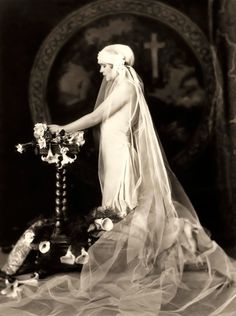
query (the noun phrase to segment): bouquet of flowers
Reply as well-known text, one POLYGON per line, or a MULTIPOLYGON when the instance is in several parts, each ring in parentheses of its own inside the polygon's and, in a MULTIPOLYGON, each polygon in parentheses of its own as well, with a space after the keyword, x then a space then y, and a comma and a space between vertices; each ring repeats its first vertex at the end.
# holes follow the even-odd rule
POLYGON ((72 133, 67 133, 63 130, 54 134, 48 128, 47 124, 43 123, 36 123, 34 127, 34 140, 30 142, 16 145, 16 148, 19 153, 22 153, 26 151, 28 147, 34 147, 37 154, 41 154, 41 159, 46 162, 52 164, 58 164, 62 167, 69 163, 73 163, 77 157, 81 146, 85 143, 83 131, 79 131, 72 133))

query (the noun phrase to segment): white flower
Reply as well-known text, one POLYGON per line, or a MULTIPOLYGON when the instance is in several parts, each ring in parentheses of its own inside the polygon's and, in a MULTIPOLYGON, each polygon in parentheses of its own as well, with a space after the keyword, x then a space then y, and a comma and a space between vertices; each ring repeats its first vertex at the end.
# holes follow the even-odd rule
POLYGON ((60 259, 61 263, 73 265, 75 262, 75 257, 73 253, 71 251, 71 247, 70 245, 65 255, 60 257, 60 259))
POLYGON ((82 146, 85 142, 84 137, 84 133, 83 131, 79 131, 79 132, 72 133, 69 137, 68 140, 69 144, 71 144, 75 143, 78 147, 82 146))
POLYGON ((15 283, 10 283, 10 282, 6 280, 6 288, 4 288, 1 292, 2 295, 6 295, 6 297, 11 298, 20 298, 22 290, 22 288, 19 288, 19 283, 16 279, 14 282, 15 283))
POLYGON ((85 142, 84 137, 84 133, 85 132, 82 131, 78 132, 78 133, 75 138, 75 142, 78 146, 82 146, 85 142))
POLYGON ((110 218, 106 218, 104 219, 103 220, 101 226, 102 229, 106 231, 110 231, 112 230, 114 225, 113 224, 112 220, 110 218))
POLYGON ((60 150, 61 156, 62 154, 61 166, 63 166, 69 163, 73 163, 77 157, 76 155, 74 156, 76 157, 72 158, 68 156, 67 155, 66 153, 70 150, 66 147, 61 147, 60 150))
POLYGON ((75 263, 76 262, 78 264, 86 264, 89 260, 89 256, 88 251, 87 253, 83 247, 81 250, 81 255, 76 257, 75 263))
POLYGON ((20 299, 21 297, 22 289, 21 285, 27 284, 25 285, 36 286, 34 287, 38 286, 38 282, 39 276, 37 273, 34 273, 34 276, 28 279, 18 279, 11 283, 7 280, 5 282, 6 287, 5 288, 1 290, 1 294, 7 296, 5 297, 14 298, 20 299))
POLYGON ((39 247, 39 251, 44 254, 47 253, 50 249, 50 242, 48 241, 42 241, 41 243, 40 241, 39 247))
POLYGON ((101 218, 99 219, 95 219, 94 222, 96 226, 97 229, 100 229, 106 231, 110 231, 112 230, 114 225, 113 224, 112 220, 109 218, 104 218, 106 219, 101 218))
POLYGON ((24 149, 22 144, 18 144, 17 146, 16 144, 16 148, 19 153, 23 153, 24 149))
POLYGON ((41 138, 43 137, 45 132, 47 129, 47 125, 43 123, 36 123, 34 127, 34 136, 36 139, 41 138))
POLYGON ((77 156, 73 157, 75 158, 68 157, 66 154, 62 154, 63 160, 62 158, 61 164, 62 166, 69 163, 73 163, 75 160, 77 156))
POLYGON ((59 155, 57 154, 53 155, 51 148, 49 148, 48 153, 46 157, 44 156, 41 157, 42 160, 48 162, 49 164, 54 163, 58 163, 59 161, 59 155))
POLYGON ((37 139, 38 144, 40 149, 46 148, 47 146, 45 138, 41 137, 37 139))

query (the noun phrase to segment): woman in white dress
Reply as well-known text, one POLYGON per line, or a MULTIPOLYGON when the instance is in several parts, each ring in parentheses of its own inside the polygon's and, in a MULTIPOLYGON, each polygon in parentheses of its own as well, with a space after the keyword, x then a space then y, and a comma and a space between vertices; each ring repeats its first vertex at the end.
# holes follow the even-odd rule
MULTIPOLYGON (((50 125, 51 132, 55 132, 62 128, 67 132, 73 132, 78 130, 82 130, 95 125, 100 124, 100 137, 99 141, 100 145, 99 162, 99 176, 102 192, 102 205, 110 207, 125 215, 136 206, 137 202, 136 194, 134 189, 138 181, 136 170, 137 158, 133 147, 130 142, 133 122, 136 116, 137 109, 134 108, 137 101, 137 97, 136 88, 130 79, 131 73, 127 77, 124 57, 120 54, 114 53, 110 54, 108 48, 99 53, 98 62, 101 68, 100 71, 104 76, 104 78, 96 104, 95 109, 93 112, 71 123, 64 126, 50 125)), ((129 63, 133 64, 134 58, 131 49, 129 53, 131 59, 129 63)), ((116 47, 128 49, 123 45, 117 46, 112 45, 111 52, 116 47)))
POLYGON ((75 121, 64 126, 50 125, 51 132, 63 129, 67 132, 86 129, 100 124, 99 139, 99 176, 103 196, 101 205, 111 207, 122 218, 111 231, 107 231, 89 249, 89 261, 84 265, 80 275, 70 275, 56 276, 42 282, 37 290, 32 291, 25 287, 22 298, 17 302, 1 301, 0 309, 6 316, 19 315, 31 315, 106 316, 120 315, 125 316, 180 316, 213 316, 218 315, 231 316, 236 315, 236 290, 234 283, 236 276, 236 265, 215 242, 210 239, 203 229, 195 212, 183 189, 171 171, 160 146, 144 96, 142 83, 133 67, 134 57, 132 50, 126 45, 116 44, 105 47, 97 56, 104 78, 98 96, 94 111, 75 121), (186 267, 192 269, 186 273, 186 267))

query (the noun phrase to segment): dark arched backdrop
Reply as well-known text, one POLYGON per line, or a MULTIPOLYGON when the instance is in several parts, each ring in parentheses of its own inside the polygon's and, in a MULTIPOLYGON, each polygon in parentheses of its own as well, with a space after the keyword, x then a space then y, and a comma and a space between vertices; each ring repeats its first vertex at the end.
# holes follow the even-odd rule
POLYGON ((169 159, 174 161, 174 168, 180 167, 185 168, 201 151, 208 141, 211 130, 211 124, 214 107, 215 75, 209 42, 197 24, 180 11, 159 1, 148 0, 144 2, 140 0, 129 0, 111 1, 100 0, 89 4, 74 11, 59 23, 50 33, 42 44, 34 63, 30 84, 30 104, 34 122, 45 121, 63 123, 73 120, 90 110, 94 103, 101 79, 98 72, 97 59, 97 52, 105 46, 111 43, 126 43, 134 50, 136 58, 135 66, 144 81, 148 103, 156 126, 169 159))
MULTIPOLYGON (((226 245, 235 242, 235 229, 229 225, 228 219, 235 220, 233 206, 231 206, 229 216, 225 216, 224 201, 229 203, 227 186, 223 186, 224 195, 217 182, 218 178, 226 184, 229 179, 226 172, 231 166, 224 167, 225 172, 218 172, 217 161, 224 161, 222 150, 216 151, 222 139, 223 123, 218 114, 224 110, 221 102, 214 102, 215 80, 214 55, 209 44, 214 38, 211 27, 214 21, 210 18, 220 11, 216 3, 211 7, 212 1, 164 1, 81 1, 63 0, 37 1, 24 0, 7 2, 2 0, 0 6, 1 40, 0 59, 2 71, 1 76, 1 153, 1 244, 13 243, 30 220, 42 214, 46 216, 52 213, 54 205, 54 169, 42 163, 31 153, 19 157, 13 148, 16 143, 31 140, 33 123, 44 119, 60 122, 82 115, 91 108, 100 80, 96 63, 96 52, 108 43, 122 40, 133 48, 136 54, 136 67, 144 79, 149 106, 169 159, 197 210, 202 222, 219 242, 226 245), (222 128, 215 133, 215 128, 220 123, 222 128), (158 60, 153 57, 158 51, 158 60)), ((70 211, 73 213, 86 211, 99 202, 99 193, 96 175, 96 154, 93 147, 92 140, 88 134, 88 141, 78 164, 70 170, 70 211)), ((216 79, 222 74, 219 70, 216 79)), ((232 196, 234 188, 230 186, 232 196)))

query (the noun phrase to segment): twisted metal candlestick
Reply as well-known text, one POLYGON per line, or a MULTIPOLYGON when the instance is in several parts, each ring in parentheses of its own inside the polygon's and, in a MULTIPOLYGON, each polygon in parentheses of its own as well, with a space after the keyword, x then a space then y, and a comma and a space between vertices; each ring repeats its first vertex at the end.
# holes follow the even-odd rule
POLYGON ((57 164, 56 165, 56 175, 55 173, 56 181, 56 185, 55 212, 55 227, 52 236, 52 240, 57 242, 59 241, 63 242, 64 233, 63 231, 63 227, 67 219, 67 213, 66 215, 67 207, 67 186, 66 179, 67 181, 66 173, 66 169, 65 167, 61 167, 59 163, 57 164))

